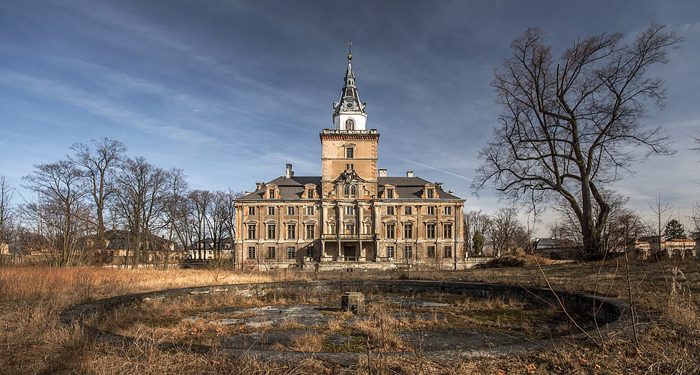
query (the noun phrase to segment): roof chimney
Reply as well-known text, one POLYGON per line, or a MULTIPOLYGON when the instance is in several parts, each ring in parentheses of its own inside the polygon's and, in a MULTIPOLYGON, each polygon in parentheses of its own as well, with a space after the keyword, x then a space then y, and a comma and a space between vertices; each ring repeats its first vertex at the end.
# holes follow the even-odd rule
POLYGON ((378 170, 378 177, 387 177, 387 169, 386 169, 383 168, 378 170))
POLYGON ((288 180, 289 179, 293 178, 294 173, 292 168, 292 164, 286 164, 286 171, 285 176, 288 180))
POLYGON ((264 188, 264 182, 256 182, 256 191, 258 191, 264 188))
POLYGON ((410 170, 406 172, 406 177, 414 177, 414 174, 412 170, 410 170))

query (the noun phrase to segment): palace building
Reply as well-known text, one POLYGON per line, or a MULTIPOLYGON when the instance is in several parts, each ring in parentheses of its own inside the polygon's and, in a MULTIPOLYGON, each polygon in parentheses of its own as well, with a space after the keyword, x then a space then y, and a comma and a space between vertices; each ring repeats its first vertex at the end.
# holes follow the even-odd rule
POLYGON ((444 190, 440 183, 427 181, 408 171, 404 177, 388 177, 386 169, 378 169, 378 149, 380 133, 375 129, 367 129, 366 103, 361 102, 358 92, 352 67, 352 55, 348 54, 347 69, 339 102, 333 104, 333 129, 322 129, 320 134, 322 167, 321 176, 295 176, 291 164, 287 164, 285 174, 266 183, 258 182, 255 191, 236 200, 236 241, 235 262, 242 267, 274 268, 278 267, 320 265, 327 263, 351 262, 355 265, 384 263, 388 266, 402 264, 439 266, 441 268, 462 269, 467 256, 464 246, 463 229, 463 200, 444 190))

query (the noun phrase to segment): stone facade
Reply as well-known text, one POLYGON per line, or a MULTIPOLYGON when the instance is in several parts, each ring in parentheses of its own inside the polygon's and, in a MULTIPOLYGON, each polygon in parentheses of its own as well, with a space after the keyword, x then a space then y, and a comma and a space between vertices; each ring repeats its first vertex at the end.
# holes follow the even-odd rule
POLYGON ((322 167, 321 176, 295 176, 289 163, 284 175, 266 183, 258 183, 255 191, 236 200, 236 229, 238 233, 234 258, 238 266, 263 268, 286 267, 290 265, 308 266, 314 263, 337 262, 417 264, 456 269, 465 268, 467 255, 463 237, 463 200, 443 190, 440 183, 434 183, 415 176, 409 170, 404 177, 388 177, 385 170, 378 169, 379 132, 375 129, 365 129, 366 118, 365 103, 360 102, 349 54, 344 87, 339 102, 334 103, 334 129, 323 129, 320 134, 322 167))

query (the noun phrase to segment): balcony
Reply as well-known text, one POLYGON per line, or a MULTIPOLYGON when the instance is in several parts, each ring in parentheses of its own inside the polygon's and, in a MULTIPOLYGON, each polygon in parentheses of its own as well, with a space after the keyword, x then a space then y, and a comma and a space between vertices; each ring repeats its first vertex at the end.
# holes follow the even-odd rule
POLYGON ((354 241, 365 240, 375 240, 375 234, 323 234, 321 239, 328 240, 354 241))
POLYGON ((321 134, 326 135, 326 134, 330 135, 343 134, 363 135, 370 134, 378 134, 378 133, 377 129, 359 130, 352 130, 330 129, 323 129, 321 134))

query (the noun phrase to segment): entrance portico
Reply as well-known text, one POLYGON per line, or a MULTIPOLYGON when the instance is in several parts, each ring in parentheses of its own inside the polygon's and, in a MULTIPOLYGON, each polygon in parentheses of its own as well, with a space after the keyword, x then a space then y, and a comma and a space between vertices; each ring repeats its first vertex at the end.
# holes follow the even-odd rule
POLYGON ((324 240, 322 243, 322 251, 320 261, 337 261, 356 262, 375 261, 375 247, 373 241, 366 241, 366 242, 354 240, 324 240))

